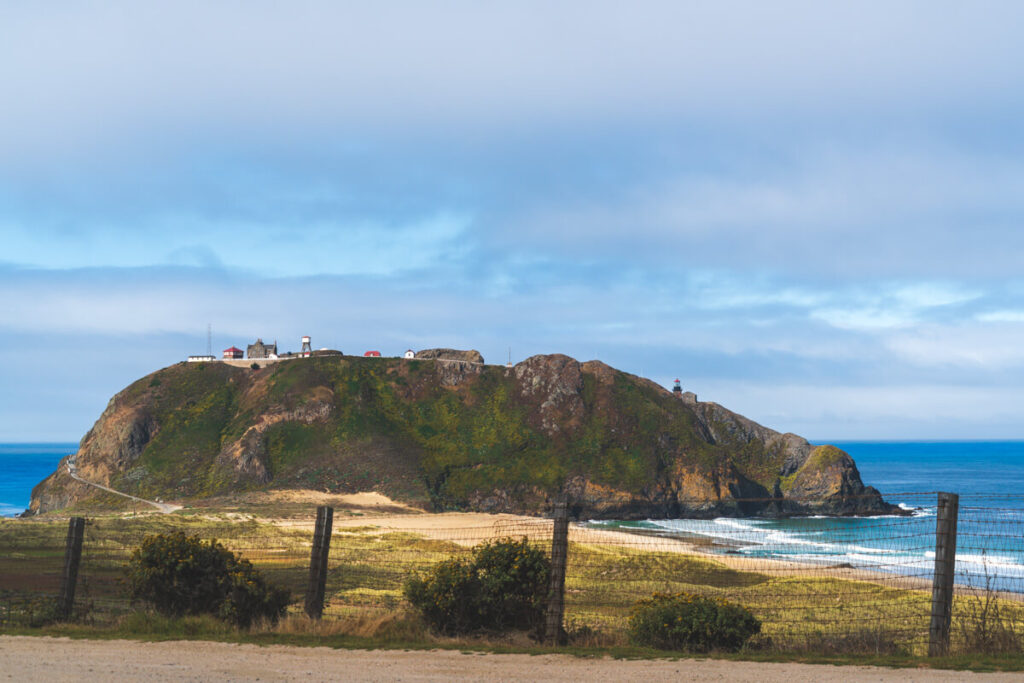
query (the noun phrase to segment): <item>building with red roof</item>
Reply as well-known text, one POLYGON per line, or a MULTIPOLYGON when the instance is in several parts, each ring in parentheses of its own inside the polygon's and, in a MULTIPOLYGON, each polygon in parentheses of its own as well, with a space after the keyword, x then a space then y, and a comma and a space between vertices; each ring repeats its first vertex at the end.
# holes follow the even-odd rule
POLYGON ((233 346, 223 351, 223 359, 231 359, 231 360, 244 358, 244 351, 233 346))

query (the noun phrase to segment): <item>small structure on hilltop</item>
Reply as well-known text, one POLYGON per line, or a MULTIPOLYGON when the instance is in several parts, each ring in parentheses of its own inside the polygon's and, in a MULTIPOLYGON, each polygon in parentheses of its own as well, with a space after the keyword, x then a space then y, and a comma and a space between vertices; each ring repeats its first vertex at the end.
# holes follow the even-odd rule
POLYGON ((672 388, 673 395, 680 399, 684 402, 690 404, 694 404, 698 403, 697 395, 693 392, 687 391, 686 392, 682 391, 680 380, 675 378, 673 389, 672 388))
POLYGON ((218 360, 212 355, 191 355, 187 357, 187 362, 208 362, 218 360))
POLYGON ((310 336, 303 336, 301 339, 301 348, 300 355, 303 357, 309 357, 312 355, 311 340, 310 336))
POLYGON ((223 351, 223 359, 228 360, 244 359, 244 351, 236 347, 232 346, 223 351))
POLYGON ((247 346, 246 356, 251 359, 264 359, 277 357, 277 345, 276 341, 272 344, 264 344, 261 338, 258 338, 255 343, 247 346))
POLYGON ((415 357, 415 353, 413 350, 409 349, 404 354, 403 358, 408 359, 414 359, 415 357))
POLYGON ((369 350, 364 353, 364 357, 374 357, 378 358, 381 357, 381 352, 376 350, 369 350))

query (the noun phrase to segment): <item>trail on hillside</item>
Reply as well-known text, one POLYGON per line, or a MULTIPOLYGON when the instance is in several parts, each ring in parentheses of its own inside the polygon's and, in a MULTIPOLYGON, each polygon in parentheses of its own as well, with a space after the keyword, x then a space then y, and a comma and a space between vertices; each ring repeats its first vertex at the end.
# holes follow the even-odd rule
POLYGON ((139 502, 153 506, 162 513, 170 513, 182 509, 182 505, 170 504, 144 499, 125 493, 121 492, 100 484, 83 479, 78 475, 73 455, 67 464, 67 470, 69 475, 75 480, 101 490, 139 502))

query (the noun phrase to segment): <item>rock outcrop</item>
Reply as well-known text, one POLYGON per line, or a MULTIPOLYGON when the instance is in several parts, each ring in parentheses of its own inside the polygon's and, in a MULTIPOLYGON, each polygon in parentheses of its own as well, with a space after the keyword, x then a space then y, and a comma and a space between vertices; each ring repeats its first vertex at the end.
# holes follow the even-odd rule
MULTIPOLYGON (((141 497, 185 500, 247 489, 300 487, 339 492, 374 490, 427 509, 458 509, 535 514, 544 513, 560 495, 569 495, 575 514, 590 518, 659 518, 689 516, 899 513, 872 488, 865 486, 851 457, 833 446, 813 446, 800 436, 776 432, 716 404, 679 398, 658 385, 595 361, 582 363, 561 354, 530 357, 512 368, 485 365, 479 352, 433 349, 417 352, 415 360, 326 356, 287 360, 256 370, 219 363, 177 364, 141 379, 115 396, 80 445, 76 458, 80 477, 141 497)), ((63 466, 34 489, 31 510, 43 512, 95 500, 98 492, 69 478, 63 466)))
POLYGON ((485 360, 478 350, 460 350, 445 348, 432 349, 420 350, 413 355, 417 359, 458 361, 483 365, 485 360))
POLYGON ((414 358, 421 360, 432 360, 437 362, 437 370, 439 378, 443 386, 455 386, 480 373, 484 364, 483 356, 477 350, 460 350, 444 348, 422 350, 415 353, 414 358))

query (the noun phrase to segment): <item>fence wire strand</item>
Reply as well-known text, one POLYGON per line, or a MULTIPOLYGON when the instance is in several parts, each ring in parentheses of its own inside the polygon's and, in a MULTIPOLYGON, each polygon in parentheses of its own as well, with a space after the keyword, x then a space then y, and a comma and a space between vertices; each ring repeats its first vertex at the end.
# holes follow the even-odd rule
MULTIPOLYGON (((685 592, 723 598, 746 606, 763 622, 761 640, 781 647, 823 643, 920 651, 927 647, 936 543, 935 494, 899 493, 885 496, 902 502, 908 513, 865 518, 729 519, 686 520, 664 523, 575 521, 570 526, 565 592, 565 624, 569 632, 625 633, 634 603, 657 593, 685 592)), ((466 524, 480 516, 445 515, 405 515, 382 518, 336 516, 329 552, 324 619, 337 619, 406 609, 401 590, 406 581, 445 560, 469 557, 479 544, 499 538, 524 539, 551 553, 552 520, 502 517, 491 524, 466 524)), ((292 611, 299 613, 308 579, 313 515, 307 520, 272 521, 213 517, 200 520, 183 516, 97 517, 87 521, 73 619, 106 624, 141 607, 131 603, 123 580, 125 563, 147 535, 176 529, 216 540, 248 560, 271 581, 292 591, 292 611)), ((960 499, 952 627, 954 646, 967 650, 1020 648, 1024 631, 1024 497, 971 495, 960 499)), ((67 520, 7 520, 0 525, 0 627, 42 622, 59 589, 67 520)))

